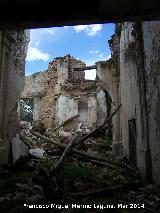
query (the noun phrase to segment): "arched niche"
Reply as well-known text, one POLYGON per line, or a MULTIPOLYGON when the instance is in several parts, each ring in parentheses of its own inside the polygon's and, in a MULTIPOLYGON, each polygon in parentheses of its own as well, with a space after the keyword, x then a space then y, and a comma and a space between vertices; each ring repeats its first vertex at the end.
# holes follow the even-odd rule
POLYGON ((85 101, 80 101, 78 104, 78 110, 79 118, 78 119, 80 123, 81 121, 84 125, 88 123, 88 103, 85 101))

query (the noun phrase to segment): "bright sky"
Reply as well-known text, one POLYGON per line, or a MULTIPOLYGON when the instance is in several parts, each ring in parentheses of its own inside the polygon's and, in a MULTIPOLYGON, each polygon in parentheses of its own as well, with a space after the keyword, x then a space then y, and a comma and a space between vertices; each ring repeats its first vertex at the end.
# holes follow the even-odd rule
MULTIPOLYGON (((110 51, 108 41, 114 33, 114 24, 94 24, 92 25, 87 25, 69 26, 49 28, 34 29, 30 31, 30 41, 27 55, 26 60, 26 66, 25 71, 26 75, 30 75, 36 72, 43 71, 48 69, 48 65, 55 57, 64 56, 69 54, 78 59, 84 61, 88 65, 92 65, 96 62, 106 60, 110 57, 110 51)), ((85 79, 94 79, 96 74, 95 70, 90 70, 85 72, 85 79)))

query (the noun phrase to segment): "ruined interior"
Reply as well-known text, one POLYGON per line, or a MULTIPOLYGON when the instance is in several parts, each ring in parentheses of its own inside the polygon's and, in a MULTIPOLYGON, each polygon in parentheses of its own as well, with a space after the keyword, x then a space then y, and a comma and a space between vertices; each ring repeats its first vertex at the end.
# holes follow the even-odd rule
MULTIPOLYGON (((103 89, 99 82, 92 80, 86 80, 85 77, 84 69, 90 69, 90 67, 86 67, 85 63, 81 61, 76 59, 69 55, 59 58, 54 59, 53 61, 49 63, 48 70, 43 72, 35 73, 33 75, 25 77, 25 86, 22 94, 21 95, 21 99, 32 98, 34 103, 33 118, 34 121, 39 120, 43 123, 46 129, 52 127, 52 128, 60 125, 68 119, 74 116, 79 115, 79 119, 77 116, 77 121, 74 120, 72 125, 69 123, 68 131, 78 127, 76 126, 81 125, 89 128, 88 131, 93 129, 97 127, 97 123, 102 124, 107 113, 106 105, 103 89), (104 101, 103 103, 99 100, 104 96, 104 101), (98 112, 103 111, 104 113, 98 114, 98 112)), ((65 128, 67 128, 66 123, 65 128)))
MULTIPOLYGON (((116 18, 114 9, 109 19, 102 8, 105 4, 103 0, 101 6, 101 16, 98 21, 116 21, 115 33, 108 42, 111 50, 111 58, 104 61, 98 61, 91 66, 87 66, 84 62, 71 56, 70 54, 55 58, 48 64, 48 69, 25 77, 25 61, 29 40, 30 40, 28 22, 18 23, 18 28, 24 23, 24 29, 11 28, 11 22, 0 21, 3 29, 6 25, 8 29, 0 31, 0 79, 1 83, 0 98, 0 171, 1 175, 0 184, 1 188, 0 197, 0 204, 6 212, 26 212, 27 207, 23 204, 31 205, 46 204, 48 209, 39 209, 40 212, 90 212, 90 210, 97 212, 101 211, 106 212, 105 208, 110 208, 112 212, 130 212, 130 207, 135 212, 159 212, 160 202, 160 109, 160 73, 159 69, 160 63, 160 21, 152 20, 153 10, 144 10, 144 17, 140 17, 140 13, 133 11, 129 7, 128 12, 116 18), (89 80, 84 79, 84 70, 96 68, 96 80, 89 80), (66 206, 63 210, 57 206, 50 206, 51 203, 66 206), (131 21, 133 14, 138 17, 131 21), (129 19, 125 17, 130 13, 129 19), (145 16, 150 17, 145 20, 145 16), (133 208, 130 203, 134 203, 133 208)), ((97 23, 97 19, 84 16, 81 21, 73 16, 70 23, 97 23)), ((57 24, 51 21, 45 26, 62 26, 67 22, 60 19, 57 24)), ((43 23, 34 22, 31 26, 42 27, 43 23)))

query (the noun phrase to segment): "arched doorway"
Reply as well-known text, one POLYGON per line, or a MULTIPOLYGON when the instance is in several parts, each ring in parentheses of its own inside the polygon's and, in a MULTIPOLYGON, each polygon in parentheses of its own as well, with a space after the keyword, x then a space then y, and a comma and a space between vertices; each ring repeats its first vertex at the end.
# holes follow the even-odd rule
POLYGON ((88 125, 88 103, 84 101, 80 101, 78 105, 78 111, 79 117, 78 121, 83 123, 83 125, 88 125))

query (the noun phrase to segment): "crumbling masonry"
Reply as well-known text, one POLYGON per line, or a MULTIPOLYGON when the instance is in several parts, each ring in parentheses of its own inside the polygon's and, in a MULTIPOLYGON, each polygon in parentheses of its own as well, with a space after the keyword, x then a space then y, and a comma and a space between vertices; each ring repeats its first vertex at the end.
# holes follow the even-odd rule
POLYGON ((19 131, 19 125, 17 113, 17 102, 23 89, 24 84, 25 68, 25 59, 27 51, 27 48, 29 40, 29 31, 20 30, 18 31, 0 31, 0 157, 0 163, 7 163, 8 159, 9 151, 11 146, 10 146, 12 139, 19 131))
MULTIPOLYGON (((33 116, 34 120, 41 119, 46 127, 56 126, 62 123, 73 115, 80 114, 79 118, 66 129, 72 129, 73 126, 78 126, 78 123, 83 123, 87 129, 94 129, 98 124, 103 123, 106 113, 106 107, 105 96, 103 89, 107 90, 112 99, 112 110, 121 104, 120 110, 112 119, 113 129, 112 127, 113 141, 112 148, 115 153, 119 155, 123 155, 130 159, 141 173, 144 179, 150 181, 152 178, 156 185, 160 183, 160 103, 160 35, 160 21, 146 21, 144 22, 128 23, 128 22, 117 24, 115 33, 109 42, 113 56, 107 61, 100 61, 96 63, 97 71, 97 81, 88 81, 84 80, 84 71, 85 64, 81 61, 75 59, 69 55, 64 57, 57 58, 49 64, 48 70, 43 72, 38 73, 26 78, 26 82, 25 89, 22 95, 23 98, 33 98, 34 102, 34 112, 33 116), (101 82, 102 86, 98 83, 101 82)), ((8 158, 9 144, 18 131, 18 125, 16 111, 16 103, 23 89, 24 77, 24 62, 28 40, 26 31, 16 31, 10 32, 0 32, 0 64, 1 68, 0 73, 1 88, 0 97, 0 145, 1 163, 7 162, 8 158)))
POLYGON ((122 105, 120 113, 115 116, 113 120, 113 151, 118 154, 125 155, 134 163, 141 172, 142 176, 148 180, 153 178, 153 182, 160 183, 160 106, 160 57, 160 21, 152 21, 148 22, 127 23, 117 24, 115 33, 109 42, 112 52, 112 56, 110 60, 102 62, 97 62, 97 74, 109 91, 113 101, 113 107, 115 107, 121 103, 122 105))
POLYGON ((75 129, 82 124, 81 128, 89 132, 91 130, 97 127, 97 125, 103 124, 107 112, 105 94, 102 89, 101 84, 96 81, 92 80, 86 80, 84 71, 86 67, 85 63, 69 55, 62 57, 58 57, 54 59, 50 64, 49 62, 48 70, 43 72, 39 72, 27 77, 26 77, 24 90, 20 98, 33 98, 34 101, 33 120, 41 120, 44 124, 46 128, 52 128, 62 124, 66 120, 74 116, 79 115, 78 119, 75 119, 66 126, 64 127, 66 131, 69 130, 75 129))

